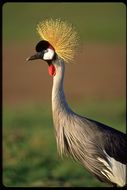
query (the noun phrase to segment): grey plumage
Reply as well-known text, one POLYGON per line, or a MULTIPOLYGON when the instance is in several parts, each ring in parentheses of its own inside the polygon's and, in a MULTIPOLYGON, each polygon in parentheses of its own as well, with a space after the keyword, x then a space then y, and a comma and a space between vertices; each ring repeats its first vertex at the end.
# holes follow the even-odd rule
POLYGON ((90 173, 96 177, 101 181, 116 186, 121 186, 121 187, 126 185, 126 175, 127 153, 127 136, 123 133, 106 125, 101 123, 79 115, 73 112, 69 107, 67 103, 65 98, 63 84, 65 67, 64 62, 53 50, 46 49, 48 45, 48 42, 44 43, 39 43, 37 54, 27 59, 29 60, 38 59, 38 58, 42 59, 46 58, 49 66, 51 65, 56 69, 56 73, 53 77, 52 100, 52 108, 53 120, 55 131, 58 151, 61 156, 65 154, 65 155, 69 155, 85 167, 90 173), (51 60, 47 60, 48 57, 52 57, 51 60), (46 51, 46 57, 44 55, 46 51), (43 44, 43 46, 40 45, 43 44))
MULTIPOLYGON (((63 60, 59 58, 53 63, 57 70, 57 76, 54 77, 53 82, 52 100, 53 118, 56 134, 56 138, 58 150, 61 156, 63 153, 71 155, 74 159, 78 161, 84 166, 95 176, 101 181, 111 184, 117 184, 121 186, 125 185, 126 181, 125 170, 125 165, 127 162, 127 150, 126 152, 127 142, 126 135, 123 133, 96 121, 94 121, 85 117, 80 116, 72 111, 69 107, 67 103, 64 95, 63 84, 64 68, 65 68, 63 60), (114 159, 122 164, 123 169, 122 170, 123 174, 119 173, 115 174, 116 175, 124 179, 118 179, 123 182, 111 181, 111 180, 106 171, 107 171, 114 175, 112 169, 112 164, 107 157, 107 155, 114 159), (110 168, 106 167, 105 162, 109 164, 110 168), (103 159, 105 161, 99 161, 103 159)), ((113 167, 118 167, 117 165, 113 167)), ((116 172, 120 172, 119 170, 116 172)), ((114 165, 117 163, 117 161, 114 165)))

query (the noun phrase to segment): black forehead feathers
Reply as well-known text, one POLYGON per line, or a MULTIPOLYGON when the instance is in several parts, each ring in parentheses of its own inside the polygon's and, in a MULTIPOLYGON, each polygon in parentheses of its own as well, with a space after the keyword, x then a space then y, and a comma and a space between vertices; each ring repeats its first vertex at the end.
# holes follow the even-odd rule
POLYGON ((47 49, 50 45, 48 41, 43 40, 39 42, 38 41, 38 45, 37 43, 35 50, 36 49, 37 52, 40 52, 47 49))

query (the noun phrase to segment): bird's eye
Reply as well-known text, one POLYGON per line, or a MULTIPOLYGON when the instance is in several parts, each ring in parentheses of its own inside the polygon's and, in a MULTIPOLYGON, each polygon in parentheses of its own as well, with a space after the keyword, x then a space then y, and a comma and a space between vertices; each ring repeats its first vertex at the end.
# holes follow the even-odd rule
POLYGON ((53 49, 47 48, 49 49, 44 50, 44 54, 43 59, 46 60, 52 60, 54 56, 55 53, 53 49))
POLYGON ((37 52, 40 52, 47 49, 49 46, 50 45, 48 41, 43 40, 39 42, 38 43, 35 48, 37 52))
POLYGON ((44 50, 44 53, 47 53, 48 51, 48 49, 44 50))

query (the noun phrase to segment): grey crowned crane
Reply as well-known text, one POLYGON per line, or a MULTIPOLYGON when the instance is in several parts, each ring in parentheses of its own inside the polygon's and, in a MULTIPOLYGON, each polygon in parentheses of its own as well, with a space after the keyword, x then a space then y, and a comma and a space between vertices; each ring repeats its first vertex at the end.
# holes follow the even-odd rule
POLYGON ((42 40, 37 43, 36 48, 36 54, 28 58, 27 57, 27 61, 32 60, 41 59, 47 62, 48 66, 48 70, 53 79, 52 98, 52 108, 53 120, 55 131, 58 151, 60 155, 70 155, 74 160, 78 161, 82 165, 93 175, 101 181, 112 185, 121 187, 126 186, 126 175, 127 153, 127 136, 123 133, 106 125, 88 118, 79 115, 73 112, 68 105, 64 93, 64 87, 63 89, 65 66, 65 62, 71 61, 74 56, 75 48, 77 44, 78 37, 76 32, 73 26, 59 19, 54 20, 50 19, 39 23, 37 26, 37 30, 40 35, 42 40))

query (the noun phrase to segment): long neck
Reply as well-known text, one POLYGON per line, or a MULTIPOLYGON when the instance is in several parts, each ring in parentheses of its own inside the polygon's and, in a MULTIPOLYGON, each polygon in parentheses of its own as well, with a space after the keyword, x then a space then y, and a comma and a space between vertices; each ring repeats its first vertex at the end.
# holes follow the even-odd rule
POLYGON ((69 116, 72 112, 69 107, 66 101, 64 93, 63 84, 64 80, 64 76, 65 66, 63 60, 58 58, 59 59, 56 59, 54 63, 53 63, 56 69, 56 74, 53 78, 52 98, 52 107, 53 121, 55 130, 57 146, 58 151, 61 156, 64 153, 65 149, 64 129, 66 127, 69 116))
POLYGON ((70 110, 70 108, 69 108, 65 98, 63 84, 64 78, 64 74, 65 68, 64 61, 62 59, 59 58, 55 61, 54 65, 56 69, 56 74, 53 78, 53 82, 52 95, 52 108, 53 112, 57 112, 55 111, 62 112, 60 111, 69 112, 70 110))

